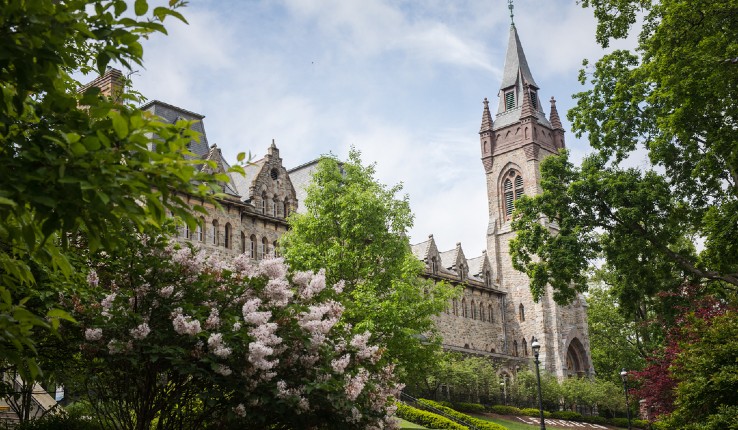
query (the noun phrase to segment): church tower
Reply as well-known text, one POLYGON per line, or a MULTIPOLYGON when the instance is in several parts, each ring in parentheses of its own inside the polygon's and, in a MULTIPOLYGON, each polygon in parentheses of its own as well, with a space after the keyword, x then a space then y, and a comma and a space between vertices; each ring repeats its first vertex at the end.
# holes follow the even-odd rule
MULTIPOLYGON (((536 337, 541 345, 541 360, 543 369, 562 378, 575 375, 583 376, 592 374, 585 300, 581 297, 567 307, 555 304, 550 286, 538 304, 533 301, 527 276, 512 267, 508 243, 514 236, 510 223, 515 201, 523 195, 532 196, 541 193, 540 178, 540 164, 543 159, 565 147, 564 131, 552 96, 548 119, 543 111, 539 95, 540 88, 534 79, 524 53, 515 23, 511 23, 502 81, 498 95, 497 111, 493 119, 488 100, 484 98, 480 138, 482 161, 486 173, 489 219, 487 238, 487 253, 497 274, 500 288, 506 292, 505 309, 507 327, 504 352, 517 357, 532 356, 531 346, 532 338, 536 337)), ((554 232, 557 227, 548 225, 554 232)))

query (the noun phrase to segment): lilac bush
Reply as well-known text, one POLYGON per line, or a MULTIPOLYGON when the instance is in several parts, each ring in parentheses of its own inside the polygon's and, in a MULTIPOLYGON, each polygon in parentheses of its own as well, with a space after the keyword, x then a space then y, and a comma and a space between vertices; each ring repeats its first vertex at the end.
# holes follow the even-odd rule
POLYGON ((100 294, 93 305, 77 307, 85 341, 81 353, 83 369, 82 388, 103 427, 132 429, 229 428, 337 428, 375 429, 394 428, 392 398, 399 390, 392 365, 382 358, 383 348, 373 343, 371 332, 352 333, 352 327, 340 321, 344 309, 338 299, 344 285, 326 285, 325 272, 290 272, 282 259, 265 259, 256 264, 244 256, 226 260, 187 246, 166 244, 165 239, 148 237, 135 249, 121 255, 96 257, 88 281, 100 294))

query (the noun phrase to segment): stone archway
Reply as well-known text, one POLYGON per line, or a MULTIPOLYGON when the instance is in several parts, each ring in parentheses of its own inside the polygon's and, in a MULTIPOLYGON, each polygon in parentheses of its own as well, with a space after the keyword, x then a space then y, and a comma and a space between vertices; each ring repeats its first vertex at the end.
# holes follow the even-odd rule
POLYGON ((567 376, 570 377, 583 377, 587 375, 589 367, 586 351, 583 345, 579 339, 575 337, 570 343, 566 353, 567 376))

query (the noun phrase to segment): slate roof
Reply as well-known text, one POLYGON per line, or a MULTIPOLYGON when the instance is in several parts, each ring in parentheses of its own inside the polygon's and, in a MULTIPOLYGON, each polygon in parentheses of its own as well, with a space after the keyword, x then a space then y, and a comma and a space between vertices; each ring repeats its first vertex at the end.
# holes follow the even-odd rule
POLYGON ((200 158, 204 158, 208 156, 210 149, 203 122, 205 116, 158 100, 153 100, 143 105, 140 109, 151 113, 170 123, 174 123, 179 119, 183 119, 193 121, 192 129, 200 134, 200 138, 199 142, 193 140, 190 144, 190 150, 200 158))
POLYGON ((420 260, 425 261, 428 257, 428 253, 432 239, 429 239, 423 242, 417 244, 411 245, 411 249, 414 255, 420 260))
POLYGON ((516 85, 519 76, 523 77, 524 81, 539 89, 533 78, 524 53, 515 25, 510 26, 510 33, 503 74, 502 84, 500 88, 503 89, 516 85))
POLYGON ((467 261, 469 268, 469 276, 483 276, 483 270, 484 266, 485 254, 482 255, 468 260, 467 261))
POLYGON ((247 201, 252 197, 250 194, 250 189, 251 185, 265 163, 265 158, 253 161, 244 167, 245 176, 235 172, 229 173, 231 180, 234 185, 236 190, 241 197, 243 201, 247 201))
POLYGON ((304 203, 307 193, 306 189, 312 180, 313 173, 317 170, 318 163, 322 158, 318 158, 288 170, 288 174, 295 190, 297 201, 298 199, 297 213, 305 213, 306 209, 304 203))
POLYGON ((439 253, 442 267, 449 269, 453 269, 456 264, 458 253, 458 246, 457 248, 439 253))

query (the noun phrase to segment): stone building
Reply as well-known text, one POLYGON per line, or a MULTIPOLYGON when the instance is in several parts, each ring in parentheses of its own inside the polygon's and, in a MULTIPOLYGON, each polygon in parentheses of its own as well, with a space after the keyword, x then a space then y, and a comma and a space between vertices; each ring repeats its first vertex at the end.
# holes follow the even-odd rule
MULTIPOLYGON (((486 233, 487 247, 480 256, 468 259, 459 242, 452 250, 439 251, 433 236, 412 246, 413 253, 426 264, 426 277, 463 286, 463 296, 449 303, 448 310, 436 318, 445 349, 490 357, 500 363, 502 376, 516 373, 517 368, 526 367, 532 360, 531 342, 534 336, 540 341, 542 367, 560 378, 592 375, 587 318, 587 306, 582 296, 568 306, 557 305, 549 288, 539 303, 533 301, 527 277, 512 267, 508 244, 514 234, 511 230, 510 219, 515 202, 522 194, 533 195, 540 193, 540 161, 564 147, 564 131, 552 96, 549 116, 544 115, 539 96, 539 88, 532 76, 514 23, 510 33, 497 111, 493 118, 488 99, 484 98, 481 126, 479 133, 482 165, 486 174, 489 220, 486 233)), ((318 159, 289 170, 284 167, 276 144, 272 142, 265 156, 245 168, 247 175, 229 174, 229 182, 222 184, 226 197, 221 201, 222 210, 211 209, 193 232, 184 226, 179 236, 212 252, 227 255, 247 254, 256 260, 278 254, 277 239, 289 228, 285 218, 293 211, 301 211, 306 188, 317 165, 318 159)), ((141 107, 168 121, 191 120, 201 136, 200 142, 193 142, 190 149, 198 157, 213 161, 218 171, 226 172, 229 166, 217 145, 209 145, 203 123, 203 116, 160 101, 152 101, 141 107)), ((110 81, 121 73, 112 69, 89 85, 114 88, 110 81)), ((548 228, 555 232, 557 226, 547 222, 548 228)))

